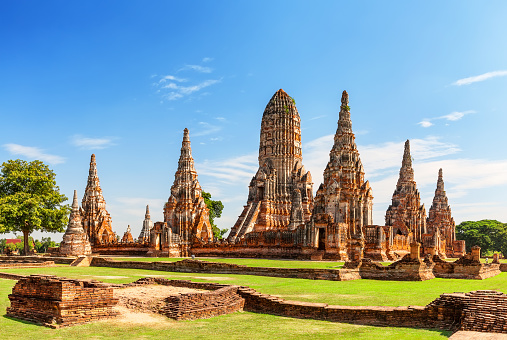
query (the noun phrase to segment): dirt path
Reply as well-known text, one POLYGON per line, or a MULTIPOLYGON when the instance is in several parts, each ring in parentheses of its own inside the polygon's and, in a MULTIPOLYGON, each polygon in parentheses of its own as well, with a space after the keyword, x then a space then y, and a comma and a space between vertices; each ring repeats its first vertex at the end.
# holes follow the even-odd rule
POLYGON ((507 340, 507 334, 497 333, 490 333, 470 331, 459 331, 455 333, 448 339, 453 340, 468 340, 472 339, 477 340, 507 340))
POLYGON ((119 300, 118 305, 118 310, 124 315, 128 310, 130 313, 157 313, 165 304, 164 300, 168 297, 185 293, 198 292, 202 292, 202 290, 193 289, 180 287, 176 287, 154 284, 152 285, 143 285, 119 289, 115 289, 114 294, 119 300))

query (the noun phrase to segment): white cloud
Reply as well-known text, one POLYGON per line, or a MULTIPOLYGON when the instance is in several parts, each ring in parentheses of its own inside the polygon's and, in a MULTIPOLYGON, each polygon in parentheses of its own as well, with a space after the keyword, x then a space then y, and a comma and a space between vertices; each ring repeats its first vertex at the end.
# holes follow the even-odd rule
POLYGON ((313 117, 307 120, 310 121, 320 119, 326 117, 326 115, 318 115, 320 116, 313 117))
POLYGON ((35 147, 24 146, 17 144, 4 144, 3 146, 10 154, 15 155, 20 155, 26 157, 30 160, 39 160, 53 165, 63 163, 65 162, 65 158, 61 157, 62 156, 53 155, 45 153, 42 149, 35 147))
POLYGON ((197 132, 191 133, 191 136, 197 137, 199 136, 203 136, 215 133, 223 129, 219 126, 213 125, 206 122, 200 122, 198 123, 200 128, 197 132))
POLYGON ((196 164, 196 168, 199 175, 203 175, 215 178, 216 179, 223 183, 236 185, 235 184, 247 185, 256 172, 258 168, 257 154, 255 153, 245 155, 231 158, 219 161, 213 161, 205 160, 204 162, 196 164))
POLYGON ((167 76, 163 76, 159 81, 159 83, 164 83, 169 80, 172 81, 182 82, 186 82, 187 80, 188 79, 180 78, 170 75, 165 75, 167 76))
POLYGON ((203 58, 202 61, 203 63, 210 62, 214 59, 213 58, 207 57, 203 58))
POLYGON ((444 119, 448 121, 457 121, 463 118, 463 117, 468 114, 475 113, 477 112, 473 110, 469 110, 465 111, 461 111, 463 112, 456 111, 452 112, 449 114, 433 118, 426 118, 422 121, 418 123, 420 125, 425 128, 430 127, 434 125, 431 121, 431 120, 435 120, 444 119))
POLYGON ((486 73, 476 76, 460 79, 453 83, 452 85, 460 86, 464 85, 468 85, 476 82, 480 82, 488 79, 496 77, 507 76, 507 70, 498 70, 500 71, 495 71, 486 73))
POLYGON ((418 123, 420 125, 425 128, 435 125, 432 123, 427 119, 425 120, 424 120, 418 123))
POLYGON ((476 111, 472 110, 467 110, 469 111, 457 112, 453 112, 447 115, 442 116, 437 118, 438 119, 445 119, 449 121, 455 121, 459 120, 465 116, 465 115, 473 113, 476 113, 476 111))
POLYGON ((113 137, 91 138, 78 135, 72 136, 72 144, 82 149, 91 150, 100 149, 104 149, 114 145, 113 140, 117 138, 113 137))
POLYGON ((180 71, 189 70, 191 70, 202 73, 210 73, 214 70, 212 68, 199 65, 185 65, 184 67, 180 69, 180 71))
POLYGON ((199 83, 195 85, 187 86, 182 86, 173 82, 163 85, 160 89, 167 90, 171 91, 163 96, 168 100, 176 100, 192 94, 212 85, 221 82, 222 79, 209 79, 211 80, 206 80, 199 83))

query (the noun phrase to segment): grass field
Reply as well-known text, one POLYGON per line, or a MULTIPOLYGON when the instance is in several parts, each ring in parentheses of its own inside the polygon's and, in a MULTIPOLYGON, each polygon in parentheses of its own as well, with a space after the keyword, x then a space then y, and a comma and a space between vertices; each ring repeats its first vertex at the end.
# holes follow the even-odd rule
MULTIPOLYGON (((259 259, 237 258, 220 258, 200 257, 196 257, 196 259, 204 261, 228 263, 241 265, 245 265, 251 267, 285 268, 302 268, 325 269, 339 269, 343 267, 344 262, 322 261, 308 261, 286 260, 259 259)), ((187 258, 158 258, 136 257, 130 257, 128 258, 114 258, 114 260, 125 261, 159 262, 161 261, 174 262, 183 260, 187 258)))
MULTIPOLYGON (((312 320, 303 320, 243 312, 205 320, 177 322, 161 317, 154 324, 140 324, 133 322, 125 322, 118 319, 54 330, 15 320, 4 317, 0 319, 1 338, 13 338, 22 335, 24 339, 55 339, 78 338, 105 339, 242 339, 334 339, 338 337, 348 339, 444 339, 451 335, 447 332, 402 328, 369 327, 312 320)), ((348 281, 344 282, 278 278, 242 275, 176 273, 133 269, 122 269, 99 267, 71 267, 63 266, 36 268, 2 269, 2 272, 25 274, 45 274, 84 279, 93 279, 115 283, 128 283, 143 277, 156 275, 170 279, 184 279, 244 285, 249 286, 263 293, 280 296, 284 299, 344 305, 377 305, 392 306, 425 305, 443 293, 484 289, 491 289, 507 292, 507 273, 503 273, 496 277, 483 280, 457 280, 435 279, 423 282, 403 282, 364 280, 348 281)), ((16 281, 0 279, 0 315, 4 315, 9 302, 7 297, 16 281)), ((300 261, 279 261, 284 263, 300 261)))

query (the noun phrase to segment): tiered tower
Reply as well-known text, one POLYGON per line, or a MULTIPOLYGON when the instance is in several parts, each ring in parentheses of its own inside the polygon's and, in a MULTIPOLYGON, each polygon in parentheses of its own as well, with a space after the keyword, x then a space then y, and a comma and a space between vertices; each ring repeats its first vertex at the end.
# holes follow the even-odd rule
POLYGON ((192 156, 188 129, 184 129, 184 134, 182 143, 181 154, 178 163, 178 168, 175 174, 175 179, 171 189, 171 194, 164 208, 164 221, 174 234, 178 234, 181 239, 182 249, 182 256, 188 256, 188 250, 195 238, 204 242, 209 242, 213 241, 213 233, 211 225, 209 221, 209 211, 202 196, 202 190, 197 178, 197 174, 192 156))
POLYGON ((74 189, 74 194, 72 208, 67 229, 60 244, 59 251, 60 255, 71 256, 90 255, 92 252, 90 243, 86 234, 82 226, 82 221, 79 209, 77 195, 77 191, 74 189))
POLYGON ((416 183, 414 179, 414 171, 412 167, 412 159, 410 153, 410 143, 408 139, 405 143, 403 159, 399 174, 397 185, 392 197, 392 203, 388 208, 386 212, 386 226, 392 226, 394 235, 398 234, 406 236, 412 232, 416 242, 421 242, 421 238, 422 234, 426 234, 426 213, 424 205, 420 203, 420 194, 417 189, 416 183))
POLYGON ((337 130, 334 139, 334 144, 330 152, 330 158, 323 175, 324 183, 320 185, 316 195, 314 213, 312 220, 317 233, 318 247, 329 252, 337 252, 342 259, 352 258, 356 241, 361 239, 363 226, 372 225, 372 213, 373 197, 369 182, 364 180, 364 169, 356 146, 354 133, 353 133, 347 92, 343 90, 337 130))
POLYGON ((133 243, 134 241, 132 236, 131 231, 130 225, 128 225, 127 229, 123 236, 121 240, 122 243, 133 243))
POLYGON ((229 242, 235 242, 240 239, 246 234, 253 231, 260 232, 271 230, 293 230, 310 219, 313 204, 312 181, 310 173, 306 172, 302 164, 300 117, 293 99, 284 91, 280 88, 273 96, 264 110, 261 125, 259 153, 259 169, 250 182, 248 199, 243 211, 232 229, 228 238, 229 242))
POLYGON ((139 242, 145 242, 149 241, 149 238, 150 232, 153 227, 153 223, 150 216, 149 205, 147 205, 146 208, 145 218, 143 222, 143 226, 141 232, 139 236, 139 242))
POLYGON ((83 227, 89 238, 92 245, 112 243, 117 241, 116 236, 112 229, 112 220, 106 208, 106 203, 102 194, 102 190, 100 186, 97 170, 95 154, 92 154, 91 157, 89 173, 87 184, 82 202, 82 211, 83 227))
POLYGON ((441 237, 446 243, 447 253, 452 253, 453 242, 456 240, 455 233, 455 222, 451 215, 451 211, 444 187, 443 174, 442 169, 439 169, 437 185, 432 205, 429 210, 429 215, 427 219, 427 225, 428 233, 434 234, 438 231, 441 237))

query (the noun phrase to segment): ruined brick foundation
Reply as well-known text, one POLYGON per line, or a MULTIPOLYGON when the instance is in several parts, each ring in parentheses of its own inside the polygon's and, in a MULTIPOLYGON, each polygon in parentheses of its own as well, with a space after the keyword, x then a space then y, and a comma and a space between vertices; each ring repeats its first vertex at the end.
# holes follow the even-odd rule
POLYGON ((12 306, 7 308, 7 316, 32 322, 54 328, 83 323, 116 316, 118 313, 112 309, 119 301, 113 297, 113 289, 110 285, 95 281, 74 280, 42 275, 33 275, 20 279, 13 288, 12 294, 8 295, 12 306))

